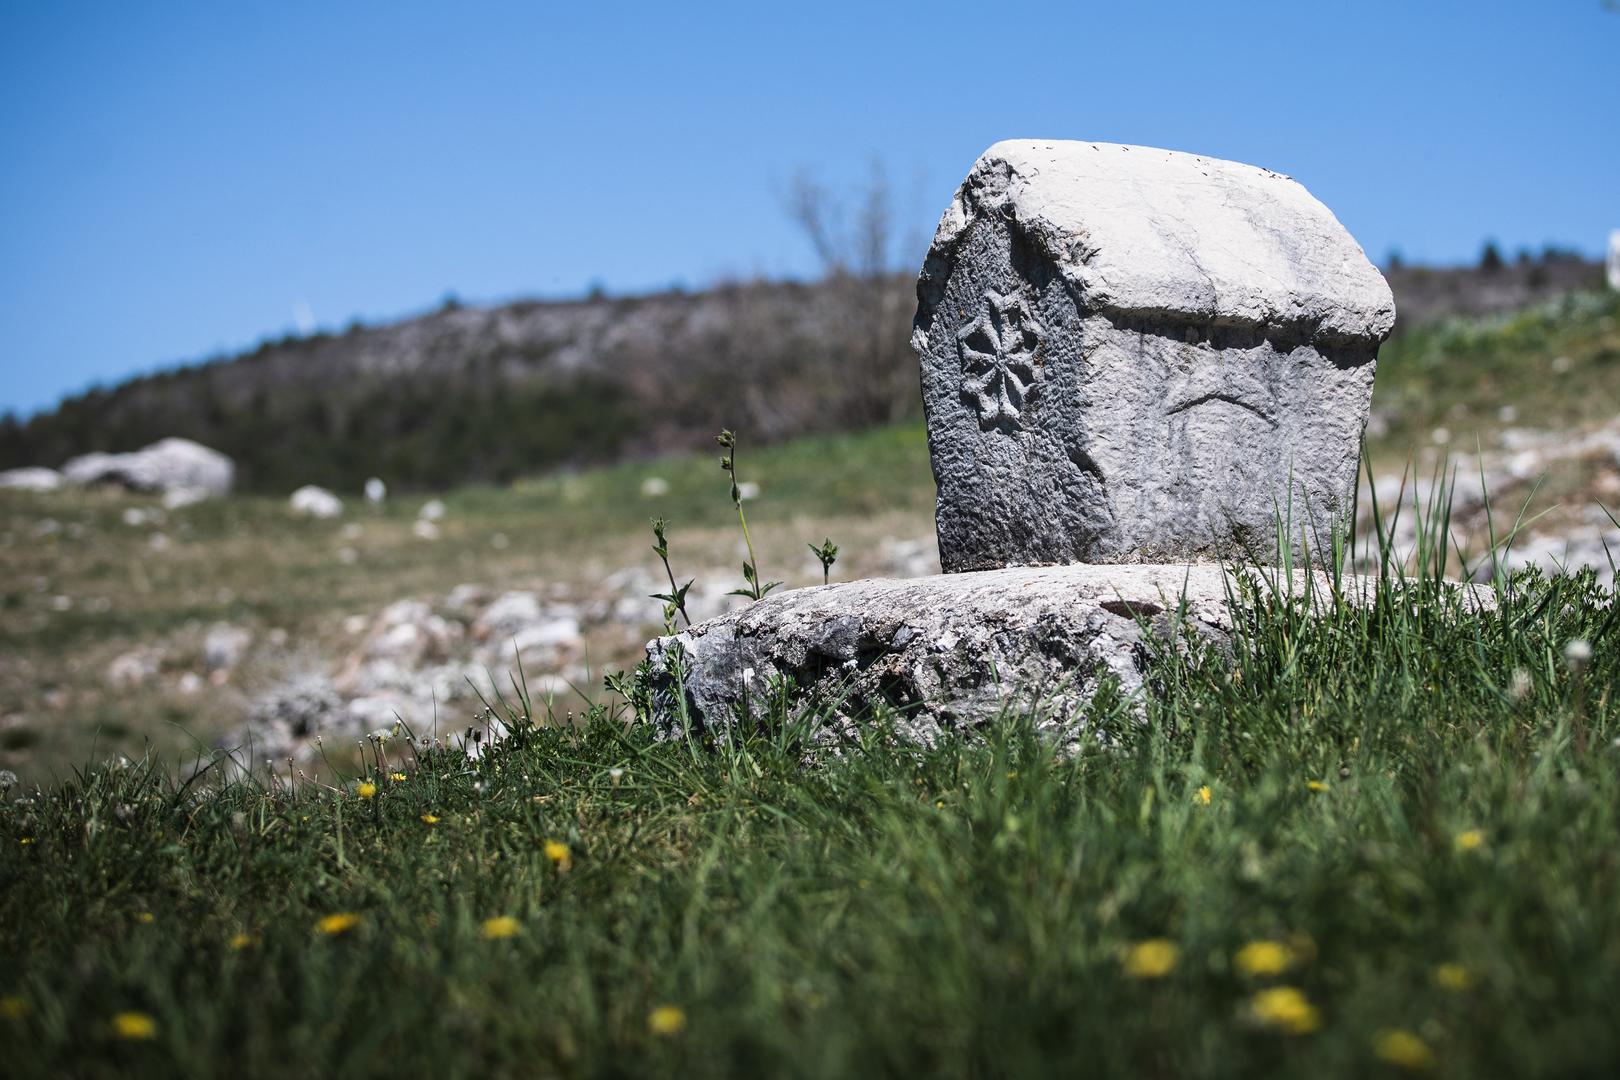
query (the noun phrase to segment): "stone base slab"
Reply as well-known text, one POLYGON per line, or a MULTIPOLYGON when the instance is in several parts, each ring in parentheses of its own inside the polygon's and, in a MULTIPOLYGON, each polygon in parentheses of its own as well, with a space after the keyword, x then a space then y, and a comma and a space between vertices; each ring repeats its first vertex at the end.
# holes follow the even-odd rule
MULTIPOLYGON (((979 727, 1008 708, 1037 709, 1043 725, 1062 731, 1078 731, 1084 706, 1106 672, 1115 675, 1126 692, 1139 691, 1149 659, 1142 629, 1165 636, 1184 602, 1187 627, 1222 644, 1229 640, 1228 595, 1235 583, 1220 565, 1084 565, 1020 567, 909 579, 874 579, 784 592, 649 644, 659 725, 672 735, 685 722, 696 728, 725 729, 745 713, 758 720, 785 679, 836 726, 881 705, 896 711, 900 732, 928 744, 941 732, 979 727)), ((1372 579, 1348 577, 1345 589, 1355 596, 1371 596, 1372 579)), ((1307 586, 1301 571, 1291 585, 1298 594, 1307 586)), ((1318 574, 1322 595, 1328 595, 1328 579, 1318 574)))

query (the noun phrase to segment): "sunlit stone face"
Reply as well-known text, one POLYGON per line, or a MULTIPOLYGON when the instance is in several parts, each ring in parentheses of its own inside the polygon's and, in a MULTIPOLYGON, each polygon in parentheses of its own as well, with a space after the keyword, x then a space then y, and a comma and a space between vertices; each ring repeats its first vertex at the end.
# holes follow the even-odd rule
POLYGON ((1224 315, 1095 303, 1091 292, 1008 214, 984 213, 953 232, 944 258, 933 253, 921 287, 916 335, 938 498, 937 515, 942 561, 947 571, 1045 563, 1171 561, 1241 556, 1276 558, 1279 520, 1286 526, 1291 548, 1323 546, 1350 510, 1379 337, 1321 336, 1309 320, 1283 325, 1224 315))

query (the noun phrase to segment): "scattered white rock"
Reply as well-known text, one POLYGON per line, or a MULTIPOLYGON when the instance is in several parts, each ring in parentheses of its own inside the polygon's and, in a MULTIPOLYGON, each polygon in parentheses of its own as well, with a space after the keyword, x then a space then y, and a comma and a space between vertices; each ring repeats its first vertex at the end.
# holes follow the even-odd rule
POLYGON ((482 585, 471 583, 463 583, 454 587, 448 595, 445 602, 445 608, 462 617, 472 617, 476 611, 489 603, 489 590, 482 585))
POLYGON ((340 498, 329 490, 313 485, 306 485, 293 492, 289 499, 289 506, 295 514, 320 519, 333 519, 343 514, 343 505, 340 498))
POLYGON ((419 519, 413 523, 412 530, 414 536, 425 541, 433 541, 438 539, 440 535, 440 530, 433 520, 425 519, 419 519))
POLYGON ((215 623, 208 631, 204 641, 203 652, 204 665, 209 670, 231 670, 238 666, 253 640, 253 633, 246 628, 225 623, 215 623))
POLYGON ((126 689, 141 685, 155 677, 161 668, 162 654, 153 647, 139 647, 120 655, 110 662, 105 672, 105 678, 114 688, 126 689))
POLYGON ((441 520, 445 515, 447 509, 445 503, 439 499, 433 499, 423 504, 418 513, 419 520, 434 522, 441 520))
POLYGON ((665 479, 655 476, 649 476, 642 481, 640 488, 642 496, 650 498, 657 498, 668 494, 669 484, 665 479))
POLYGON ((347 541, 358 541, 364 536, 364 528, 360 523, 350 521, 343 526, 340 534, 342 538, 347 541))
POLYGON ((35 492, 48 492, 58 490, 64 483, 64 476, 56 470, 40 467, 23 467, 0 472, 0 489, 4 489, 35 492))
POLYGON ((387 485, 383 480, 377 477, 372 477, 367 479, 364 485, 364 495, 367 501, 374 505, 380 505, 385 501, 387 494, 387 485))

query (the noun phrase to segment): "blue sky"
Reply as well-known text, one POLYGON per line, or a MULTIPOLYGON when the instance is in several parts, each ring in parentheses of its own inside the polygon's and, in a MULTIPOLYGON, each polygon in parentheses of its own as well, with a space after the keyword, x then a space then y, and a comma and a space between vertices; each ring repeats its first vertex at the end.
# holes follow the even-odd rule
POLYGON ((815 258, 782 210, 782 188, 803 167, 835 186, 858 184, 876 158, 887 166, 906 228, 925 237, 976 154, 1001 137, 1083 138, 1170 147, 1265 165, 1298 177, 1343 220, 1376 261, 1396 247, 1411 261, 1472 261, 1488 236, 1510 250, 1552 242, 1598 253, 1620 214, 1620 17, 1598 0, 1046 3, 583 4, 517 3, 6 3, 0 6, 0 408, 28 412, 95 383, 239 348, 305 326, 383 320, 435 305, 449 291, 468 301, 577 294, 597 282, 618 293, 753 274, 809 275, 815 258))

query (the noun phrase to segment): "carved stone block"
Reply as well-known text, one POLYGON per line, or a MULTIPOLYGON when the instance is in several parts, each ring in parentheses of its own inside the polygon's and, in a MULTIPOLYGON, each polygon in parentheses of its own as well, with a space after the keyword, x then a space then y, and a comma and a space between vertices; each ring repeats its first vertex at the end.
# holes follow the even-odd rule
POLYGON ((948 571, 1076 562, 1167 562, 1235 555, 1274 559, 1278 516, 1292 522, 1291 545, 1316 544, 1351 507, 1378 346, 1394 324, 1394 304, 1387 285, 1340 223, 1296 181, 1264 169, 1164 150, 1079 142, 1014 141, 996 144, 979 159, 943 217, 920 278, 913 343, 921 356, 923 392, 938 499, 936 513, 943 567, 948 571))

